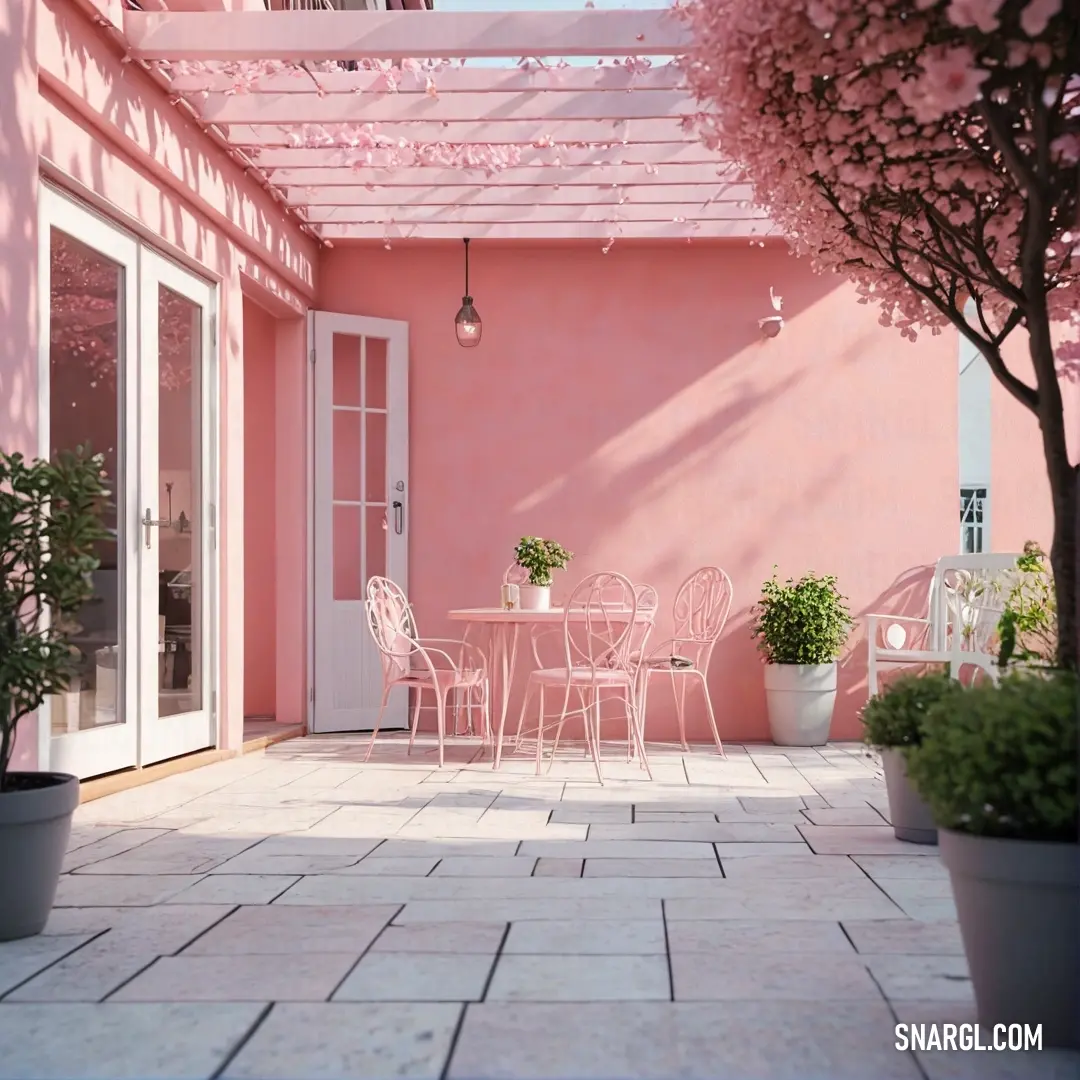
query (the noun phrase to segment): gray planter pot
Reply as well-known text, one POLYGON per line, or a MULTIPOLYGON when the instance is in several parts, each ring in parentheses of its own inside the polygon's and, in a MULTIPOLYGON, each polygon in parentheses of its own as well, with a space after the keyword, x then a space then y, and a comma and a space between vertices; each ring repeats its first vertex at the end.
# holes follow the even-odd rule
POLYGON ((900 750, 882 747, 881 755, 887 788, 890 816, 896 838, 908 842, 933 845, 938 843, 938 834, 930 809, 909 780, 906 771, 906 763, 900 750))
POLYGON ((949 871, 965 950, 975 992, 979 1022, 985 1027, 1001 1024, 1042 1025, 1043 1047, 1080 1048, 1080 844, 1037 842, 978 837, 941 828, 939 834, 942 859, 949 871))
POLYGON ((44 927, 51 911, 70 833, 72 816, 80 800, 79 780, 75 776, 57 773, 13 773, 7 774, 8 789, 0 794, 0 874, 4 880, 0 893, 0 942, 39 934, 44 927))

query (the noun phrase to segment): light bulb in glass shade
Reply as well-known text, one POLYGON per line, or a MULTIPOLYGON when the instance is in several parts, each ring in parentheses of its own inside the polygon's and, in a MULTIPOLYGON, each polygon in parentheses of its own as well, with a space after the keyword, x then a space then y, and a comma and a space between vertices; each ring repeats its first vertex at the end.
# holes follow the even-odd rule
POLYGON ((458 342, 462 347, 473 347, 479 344, 482 334, 482 321, 473 304, 471 296, 465 296, 461 307, 455 318, 455 329, 458 342))

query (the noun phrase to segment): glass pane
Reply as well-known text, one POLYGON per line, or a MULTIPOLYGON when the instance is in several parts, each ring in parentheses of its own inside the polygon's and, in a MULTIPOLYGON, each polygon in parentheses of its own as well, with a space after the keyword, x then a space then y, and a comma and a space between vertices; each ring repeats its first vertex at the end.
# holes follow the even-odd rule
MULTIPOLYGON (((128 521, 128 508, 122 504, 121 435, 123 421, 121 383, 124 366, 121 350, 124 339, 124 268, 53 227, 50 237, 50 429, 51 453, 85 444, 104 456, 107 479, 117 505, 105 523, 115 533, 119 521, 128 521)), ((51 711, 53 735, 124 722, 121 686, 125 658, 121 651, 123 608, 118 544, 114 538, 98 545, 99 569, 93 573, 95 596, 79 611, 74 642, 80 657, 80 669, 67 692, 53 698, 51 711)))
POLYGON ((202 709, 202 644, 200 631, 206 586, 201 559, 203 522, 201 516, 202 455, 200 363, 202 354, 201 307, 190 300, 159 284, 158 303, 159 389, 159 518, 170 523, 159 530, 159 640, 158 644, 159 712, 162 717, 202 709))
POLYGON ((365 512, 366 516, 366 555, 365 580, 373 576, 386 577, 387 569, 387 548, 392 511, 381 507, 368 507, 365 512))
POLYGON ((334 500, 360 501, 362 497, 361 486, 361 412, 333 410, 333 496, 334 500))
POLYGON ((367 338, 365 342, 365 392, 364 405, 369 408, 387 408, 387 343, 385 339, 367 338))
POLYGON ((359 506, 335 505, 333 509, 333 595, 335 600, 360 600, 364 598, 361 543, 362 510, 359 506))
POLYGON ((387 438, 387 415, 382 413, 365 412, 366 471, 365 500, 369 502, 386 502, 387 480, 386 444, 387 438))
POLYGON ((361 338, 336 333, 333 337, 333 405, 357 407, 361 406, 361 377, 360 350, 361 338))

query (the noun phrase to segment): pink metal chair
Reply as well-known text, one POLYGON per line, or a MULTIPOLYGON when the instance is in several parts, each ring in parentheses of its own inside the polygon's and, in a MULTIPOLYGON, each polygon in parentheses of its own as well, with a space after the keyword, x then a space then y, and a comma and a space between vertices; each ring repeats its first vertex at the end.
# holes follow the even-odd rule
POLYGON ((649 681, 654 675, 665 674, 670 677, 676 704, 680 738, 683 749, 688 750, 685 727, 685 699, 688 680, 697 681, 701 687, 713 736, 721 756, 726 756, 719 735, 707 681, 708 670, 713 650, 726 624, 732 601, 732 586, 729 576, 719 567, 707 566, 697 570, 684 581, 675 598, 674 609, 675 636, 659 644, 638 664, 639 711, 644 732, 649 681))
POLYGON ((566 720, 572 716, 582 716, 587 753, 592 755, 599 783, 603 784, 600 756, 600 713, 602 693, 616 694, 625 705, 628 754, 635 749, 651 780, 652 776, 644 747, 637 710, 637 668, 630 655, 638 617, 638 596, 632 583, 625 576, 607 571, 588 576, 577 585, 565 607, 562 630, 562 666, 534 670, 529 677, 518 726, 519 738, 533 696, 539 696, 536 732, 536 768, 540 775, 545 733, 554 728, 553 761, 566 720), (557 720, 547 721, 545 709, 546 691, 562 691, 562 703, 557 720), (576 694, 577 707, 571 707, 572 694, 576 694))
POLYGON ((485 655, 479 647, 466 641, 450 639, 420 639, 411 609, 403 590, 393 582, 383 577, 373 577, 368 581, 366 606, 369 628, 379 650, 383 669, 383 693, 378 717, 365 758, 370 759, 391 690, 398 685, 413 689, 414 699, 408 752, 411 754, 418 726, 422 695, 426 689, 434 694, 437 719, 439 766, 443 768, 447 694, 464 690, 468 695, 471 727, 472 691, 479 691, 483 740, 490 736, 489 679, 485 655), (454 646, 457 659, 444 649, 435 646, 454 646))

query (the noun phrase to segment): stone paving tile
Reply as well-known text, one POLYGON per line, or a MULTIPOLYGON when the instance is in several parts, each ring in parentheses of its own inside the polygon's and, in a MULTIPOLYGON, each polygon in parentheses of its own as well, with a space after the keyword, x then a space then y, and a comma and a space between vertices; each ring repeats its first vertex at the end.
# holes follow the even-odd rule
POLYGON ((871 806, 865 805, 865 807, 808 809, 803 812, 808 823, 824 826, 880 826, 883 821, 881 814, 871 806))
POLYGON ((796 852, 779 855, 765 854, 734 858, 727 855, 726 846, 717 846, 726 878, 736 882, 746 881, 825 878, 846 878, 854 880, 865 878, 862 869, 845 856, 821 856, 810 854, 805 847, 796 852))
POLYGON ((211 874, 164 901, 167 904, 224 904, 243 905, 268 904, 299 880, 299 876, 260 874, 211 874))
POLYGON ((946 956, 963 956, 963 947, 958 925, 955 921, 921 922, 908 919, 892 920, 866 921, 844 920, 843 928, 857 950, 865 954, 892 954, 946 956))
POLYGON ((951 921, 956 921, 958 916, 954 901, 950 896, 936 899, 904 899, 895 901, 899 909, 910 918, 917 921, 931 923, 951 921))
POLYGON ((849 949, 811 953, 796 953, 728 950, 721 956, 697 952, 672 952, 671 969, 675 1001, 768 1001, 843 1002, 868 1000, 879 993, 862 959, 849 949))
POLYGON ((538 858, 535 865, 534 876, 554 877, 566 877, 577 878, 583 875, 584 859, 554 858, 538 858))
POLYGON ((799 831, 816 854, 875 855, 936 856, 936 848, 930 845, 918 845, 897 840, 890 826, 835 826, 807 824, 799 827, 799 831))
POLYGON ((795 826, 758 821, 731 823, 663 823, 651 822, 626 825, 594 825, 589 828, 589 843, 608 841, 674 841, 714 843, 743 843, 798 842, 800 838, 795 826))
POLYGON ((518 853, 518 841, 493 839, 492 840, 444 839, 436 841, 428 841, 412 839, 389 839, 377 848, 379 857, 429 857, 474 856, 492 857, 501 856, 512 856, 518 853))
POLYGON ((364 858, 354 865, 336 872, 343 875, 396 877, 404 876, 427 877, 441 861, 438 856, 422 857, 380 857, 375 853, 364 858))
POLYGON ((586 858, 584 865, 584 877, 632 878, 723 877, 719 862, 715 860, 699 859, 644 859, 586 858))
POLYGON ((920 1080, 921 1074, 912 1056, 895 1052, 893 1045, 893 1020, 884 1001, 848 1002, 828 1010, 809 1002, 737 1002, 697 1003, 641 1002, 552 1004, 487 1002, 469 1007, 449 1068, 449 1080, 655 1080, 736 1080, 920 1080))
POLYGON ((799 920, 820 919, 835 921, 850 919, 893 919, 900 916, 900 909, 869 881, 864 882, 823 878, 812 881, 794 880, 785 881, 781 886, 768 882, 755 883, 768 888, 746 889, 728 881, 732 889, 709 898, 677 898, 666 902, 667 918, 684 920, 711 919, 754 919, 799 920), (836 890, 837 885, 847 886, 846 890, 836 890), (832 888, 825 890, 826 883, 832 888))
POLYGON ((447 856, 440 860, 432 872, 434 877, 505 877, 532 876, 537 860, 529 857, 467 856, 447 856))
POLYGON ((623 920, 610 924, 593 920, 557 921, 550 919, 514 921, 503 948, 503 954, 618 955, 666 955, 664 921, 658 917, 650 920, 623 920))
POLYGON ((255 954, 295 955, 309 953, 350 953, 355 957, 360 955, 399 911, 394 905, 359 907, 336 906, 326 908, 281 906, 275 905, 241 907, 186 947, 185 956, 237 956, 255 954))
POLYGON ((495 959, 494 953, 425 954, 414 952, 403 954, 379 951, 366 954, 348 975, 333 996, 333 1001, 389 1001, 414 1002, 479 1001, 483 996, 495 959))
POLYGON ((589 839, 581 842, 567 842, 530 840, 522 842, 519 854, 524 856, 547 857, 616 858, 694 858, 715 859, 715 852, 710 842, 677 842, 658 840, 597 840, 589 839))
POLYGON ((201 875, 151 875, 145 876, 123 875, 81 875, 70 874, 60 877, 55 902, 55 907, 129 906, 148 906, 162 902, 176 895, 201 879, 201 875))
POLYGON ((396 926, 416 922, 425 923, 441 921, 458 922, 514 922, 522 920, 550 919, 555 921, 584 920, 612 921, 659 918, 662 910, 661 901, 657 899, 617 900, 586 899, 517 899, 495 900, 484 903, 469 900, 409 902, 395 920, 396 926))
MULTIPOLYGON (((933 879, 940 880, 948 880, 948 872, 938 858, 913 859, 905 855, 852 855, 852 861, 862 868, 870 877, 877 881, 894 880, 908 881, 933 879)), ((930 845, 906 845, 920 849, 926 854, 934 856, 937 852, 937 847, 930 845)))
POLYGON ((614 1001, 670 1001, 670 985, 667 959, 661 955, 604 955, 510 954, 504 952, 499 959, 485 1000, 494 1001, 581 1002, 614 1001))
POLYGON ((291 954, 284 964, 281 955, 265 954, 230 955, 184 955, 159 959, 115 992, 110 1000, 118 1002, 178 1001, 193 1002, 227 1002, 326 1001, 359 957, 358 953, 341 950, 334 953, 291 954))
POLYGON ((115 856, 128 851, 159 837, 170 834, 168 829, 145 828, 121 829, 115 826, 105 827, 88 827, 100 830, 97 838, 69 849, 63 863, 63 872, 69 872, 115 856))
MULTIPOLYGON (((428 925, 420 924, 393 925, 386 927, 371 946, 370 953, 389 952, 397 954, 414 953, 437 954, 478 953, 495 955, 506 935, 507 924, 496 922, 455 923, 449 922, 437 922, 428 925)), ((403 964, 409 961, 399 958, 403 964)))
POLYGON ((0 1004, 0 1080, 204 1080, 213 1075, 257 1022, 262 1008, 258 1005, 153 1003, 149 1004, 0 1004))
POLYGON ((127 940, 106 934, 41 973, 11 993, 6 1000, 22 1002, 100 1002, 159 958, 160 952, 151 948, 144 942, 127 940))
POLYGON ((864 955, 863 959, 887 998, 892 1001, 954 1001, 967 1002, 973 1000, 973 991, 964 955, 892 955, 864 955))
POLYGON ((0 943, 0 995, 3 995, 88 942, 93 938, 94 932, 59 936, 38 936, 0 943))
MULTIPOLYGON (((764 953, 799 954, 837 953, 854 955, 852 946, 838 923, 825 921, 764 922, 760 920, 702 920, 686 921, 669 918, 667 922, 668 949, 673 957, 677 952, 715 958, 717 954, 757 952, 764 953)), ((727 962, 723 958, 720 967, 727 962)))
POLYGON ((222 1080, 388 1080, 440 1080, 460 1020, 462 1005, 441 1003, 335 1003, 314 1005, 276 1005, 226 1069, 222 1080))

